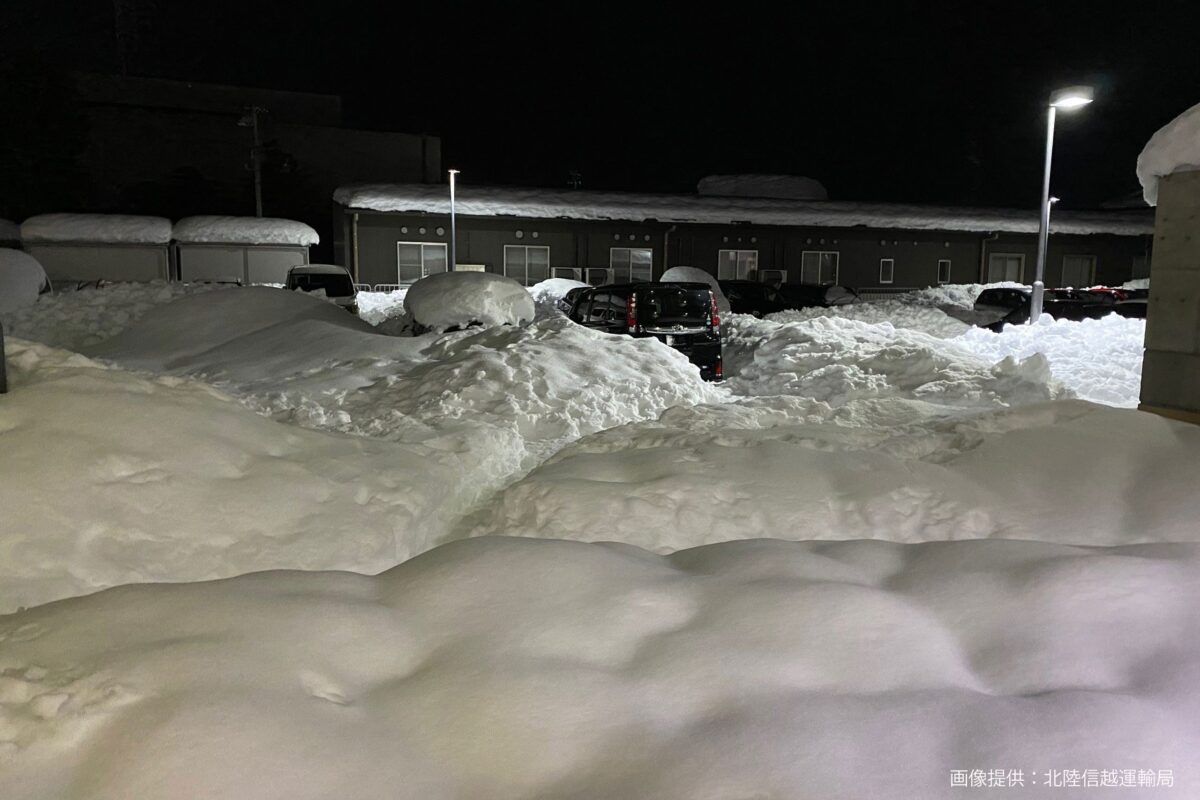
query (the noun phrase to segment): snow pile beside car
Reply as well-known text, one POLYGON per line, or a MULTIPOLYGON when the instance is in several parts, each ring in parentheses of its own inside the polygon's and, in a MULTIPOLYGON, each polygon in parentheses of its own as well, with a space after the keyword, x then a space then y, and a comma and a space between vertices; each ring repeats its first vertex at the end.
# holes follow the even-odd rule
MULTIPOLYGON (((4 693, 0 708, 0 795, 9 800, 78 797, 253 799, 493 797, 502 798, 958 798, 954 777, 978 769, 1019 770, 1038 797, 1048 770, 1131 770, 1180 789, 1191 785, 1200 738, 1200 614, 1200 548, 1190 544, 1103 549, 1013 541, 949 542, 912 546, 875 542, 733 542, 660 557, 626 546, 490 538, 451 544, 375 577, 338 573, 264 573, 217 583, 132 586, 0 618, 4 693)), ((1171 796, 1171 788, 1113 789, 1123 797, 1171 796)))
POLYGON ((523 286, 511 278, 490 273, 470 272, 447 272, 429 276, 418 281, 410 287, 404 299, 405 309, 416 322, 426 328, 437 332, 477 325, 488 327, 500 325, 516 325, 532 320, 535 312, 533 299, 523 286))
POLYGON ((835 318, 922 332, 940 338, 948 338, 959 335, 969 328, 968 324, 952 317, 935 307, 914 304, 901 300, 882 300, 871 302, 850 304, 828 308, 816 307, 778 312, 768 315, 768 320, 780 323, 792 323, 825 318, 835 318))
POLYGON ((1175 173, 1200 170, 1200 103, 1181 114, 1155 133, 1144 147, 1137 160, 1136 172, 1143 189, 1143 195, 1147 204, 1153 206, 1158 202, 1158 178, 1175 173))
POLYGON ((408 288, 402 288, 397 290, 376 292, 372 291, 358 291, 356 297, 360 318, 372 325, 378 327, 386 322, 406 318, 406 313, 404 307, 404 299, 408 288))
POLYGON ((0 315, 12 313, 31 306, 36 302, 40 294, 49 284, 47 276, 42 266, 36 259, 20 250, 0 248, 0 315))
MULTIPOLYGON (((492 500, 464 532, 622 542, 661 552, 741 538, 828 539, 880 539, 909 542, 988 538, 1018 538, 1065 543, 1115 545, 1147 542, 1200 540, 1200 501, 1190 465, 1200 452, 1200 429, 1145 414, 1075 402, 1060 402, 965 418, 936 418, 914 423, 912 409, 899 407, 893 426, 863 425, 850 409, 806 407, 772 398, 756 401, 749 409, 720 405, 672 409, 659 420, 612 429, 576 442, 492 500)), ((888 409, 874 408, 877 421, 888 409)))
POLYGON ((421 537, 436 534, 459 508, 453 502, 462 466, 455 454, 319 433, 272 422, 203 384, 174 378, 148 379, 68 353, 19 340, 8 341, 11 390, 0 403, 0 575, 0 612, 125 583, 211 579, 271 568, 380 570, 432 545, 421 537))

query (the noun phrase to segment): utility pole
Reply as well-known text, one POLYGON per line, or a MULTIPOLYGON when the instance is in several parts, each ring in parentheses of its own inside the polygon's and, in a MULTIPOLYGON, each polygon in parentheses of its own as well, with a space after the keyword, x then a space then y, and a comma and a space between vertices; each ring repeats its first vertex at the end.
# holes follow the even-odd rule
POLYGON ((239 126, 252 128, 254 143, 251 152, 252 167, 254 174, 255 201, 256 217, 263 217, 262 186, 262 164, 264 155, 261 137, 259 115, 268 112, 265 108, 255 105, 247 107, 246 112, 238 122, 239 126))

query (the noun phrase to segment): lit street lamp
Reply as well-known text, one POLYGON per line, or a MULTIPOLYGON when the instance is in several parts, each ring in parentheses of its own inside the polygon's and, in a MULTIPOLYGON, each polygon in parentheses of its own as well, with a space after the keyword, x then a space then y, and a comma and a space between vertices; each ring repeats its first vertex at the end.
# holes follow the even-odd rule
POLYGON ((1092 87, 1086 86, 1072 86, 1054 92, 1050 97, 1049 103, 1046 145, 1035 281, 1033 285, 1029 323, 1033 324, 1037 322, 1042 312, 1043 304, 1045 264, 1046 260, 1051 202, 1049 192, 1056 111, 1061 108, 1065 111, 1079 108, 1092 102, 1094 94, 1092 87))
POLYGON ((456 229, 455 198, 456 176, 460 171, 455 169, 448 170, 449 175, 450 195, 450 271, 456 271, 457 266, 456 255, 456 229))

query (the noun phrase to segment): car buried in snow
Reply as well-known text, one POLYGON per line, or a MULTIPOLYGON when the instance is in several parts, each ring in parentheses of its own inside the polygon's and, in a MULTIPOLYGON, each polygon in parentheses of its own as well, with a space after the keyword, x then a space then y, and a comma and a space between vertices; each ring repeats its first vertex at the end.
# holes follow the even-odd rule
POLYGON ((285 284, 285 289, 310 293, 323 292, 325 298, 336 305, 346 309, 354 314, 358 314, 357 291, 350 273, 343 267, 335 265, 317 264, 294 266, 288 272, 285 284))
MULTIPOLYGON (((1032 289, 1028 287, 995 287, 984 290, 975 301, 974 310, 980 326, 999 331, 1007 324, 1023 324, 1028 322, 1031 313, 1032 289)), ((1086 319, 1096 319, 1116 311, 1116 296, 1104 291, 1065 288, 1045 289, 1043 300, 1043 313, 1055 319, 1078 321, 1086 319)))
POLYGON ((758 281, 746 280, 719 280, 718 284, 730 303, 731 313, 748 314, 760 318, 775 312, 786 310, 792 307, 781 295, 776 287, 758 281))
POLYGON ((567 296, 572 298, 567 315, 573 322, 605 332, 642 338, 654 338, 686 355, 699 369, 703 380, 718 381, 723 379, 721 323, 715 295, 708 284, 684 282, 648 283, 615 284, 575 289, 567 296))

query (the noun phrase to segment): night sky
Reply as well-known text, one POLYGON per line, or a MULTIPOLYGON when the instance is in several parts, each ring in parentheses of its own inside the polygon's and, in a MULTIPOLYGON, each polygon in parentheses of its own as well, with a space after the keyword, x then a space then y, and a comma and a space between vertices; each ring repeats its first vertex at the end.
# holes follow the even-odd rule
POLYGON ((562 186, 576 169, 586 188, 689 192, 705 174, 747 172, 806 174, 822 181, 834 199, 931 202, 1033 207, 1039 194, 1045 96, 1057 85, 1088 81, 1097 87, 1097 101, 1079 114, 1060 116, 1054 192, 1070 207, 1090 207, 1135 190, 1134 160, 1149 135, 1200 98, 1200 13, 1195 2, 1091 3, 1058 2, 800 3, 788 11, 750 3, 726 4, 721 12, 701 11, 699 4, 493 4, 485 9, 449 3, 344 2, 251 4, 232 0, 5 0, 3 21, 8 69, 129 70, 129 74, 342 94, 350 126, 430 133, 444 137, 444 165, 461 168, 464 182, 562 186), (113 31, 117 7, 128 21, 122 50, 113 31))

